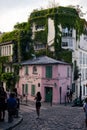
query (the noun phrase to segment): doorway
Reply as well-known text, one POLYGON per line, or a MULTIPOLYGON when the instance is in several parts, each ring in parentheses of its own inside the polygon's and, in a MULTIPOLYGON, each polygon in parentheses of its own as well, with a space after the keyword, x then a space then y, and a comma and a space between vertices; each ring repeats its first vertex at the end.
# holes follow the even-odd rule
POLYGON ((52 101, 53 93, 53 88, 51 87, 45 87, 45 101, 47 102, 51 102, 52 101))

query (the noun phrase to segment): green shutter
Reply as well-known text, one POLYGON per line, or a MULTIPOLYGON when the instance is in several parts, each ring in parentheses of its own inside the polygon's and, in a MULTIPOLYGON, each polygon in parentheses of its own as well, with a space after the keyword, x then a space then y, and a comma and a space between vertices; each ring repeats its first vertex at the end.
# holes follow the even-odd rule
POLYGON ((24 95, 25 94, 24 89, 24 84, 22 84, 22 95, 24 95))
POLYGON ((28 72, 28 66, 25 66, 25 73, 27 76, 28 72))
POLYGON ((35 85, 32 85, 31 88, 31 95, 34 96, 35 96, 35 85))
POLYGON ((52 78, 52 66, 46 66, 46 78, 52 78))
POLYGON ((26 84, 25 87, 25 93, 28 94, 28 84, 26 84))

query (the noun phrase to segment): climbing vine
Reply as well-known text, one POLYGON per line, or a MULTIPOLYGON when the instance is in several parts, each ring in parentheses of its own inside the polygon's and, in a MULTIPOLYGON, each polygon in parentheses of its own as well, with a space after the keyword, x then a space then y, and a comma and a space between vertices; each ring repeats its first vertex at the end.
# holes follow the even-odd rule
POLYGON ((61 46, 61 35, 62 37, 61 31, 59 27, 61 25, 62 28, 66 28, 71 29, 71 28, 76 30, 76 39, 79 39, 82 33, 85 33, 84 29, 84 25, 86 22, 85 20, 80 18, 78 13, 76 9, 75 8, 67 7, 60 7, 62 6, 59 7, 51 8, 43 10, 37 11, 39 10, 34 10, 31 14, 29 20, 29 21, 33 26, 33 22, 36 26, 39 25, 37 26, 45 25, 46 30, 47 29, 45 33, 45 30, 43 34, 43 31, 38 32, 38 30, 35 34, 35 39, 33 40, 37 41, 41 41, 41 43, 44 43, 44 41, 47 41, 48 27, 47 19, 50 18, 54 20, 55 32, 55 36, 53 46, 54 46, 55 54, 55 58, 58 59, 63 59, 64 61, 71 62, 71 60, 72 56, 70 51, 62 49, 61 46), (42 18, 42 22, 41 20, 42 18))

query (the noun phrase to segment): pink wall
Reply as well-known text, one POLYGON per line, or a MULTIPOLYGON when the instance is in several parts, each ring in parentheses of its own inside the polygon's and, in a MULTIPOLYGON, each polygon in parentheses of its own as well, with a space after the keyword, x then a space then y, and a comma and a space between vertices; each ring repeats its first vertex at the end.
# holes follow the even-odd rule
POLYGON ((31 96, 31 87, 33 83, 35 86, 35 94, 38 91, 40 91, 42 95, 42 101, 45 101, 46 97, 46 89, 52 88, 53 93, 53 97, 52 101, 55 103, 59 103, 60 101, 60 92, 59 90, 61 86, 62 90, 61 97, 61 102, 64 103, 65 101, 65 96, 67 88, 68 85, 70 88, 71 84, 71 68, 69 65, 55 64, 57 65, 53 65, 52 73, 53 75, 52 74, 52 79, 46 79, 45 72, 45 65, 37 65, 37 74, 33 74, 32 71, 32 67, 34 66, 29 66, 28 68, 29 70, 29 74, 27 75, 25 75, 24 68, 23 66, 21 70, 20 68, 20 72, 19 76, 20 74, 19 86, 18 90, 19 94, 22 94, 22 84, 26 84, 27 82, 28 86, 28 99, 30 100, 34 100, 34 96, 31 96), (70 73, 68 78, 67 76, 67 67, 69 67, 70 69, 70 73), (38 87, 38 83, 40 83, 40 87, 38 87))

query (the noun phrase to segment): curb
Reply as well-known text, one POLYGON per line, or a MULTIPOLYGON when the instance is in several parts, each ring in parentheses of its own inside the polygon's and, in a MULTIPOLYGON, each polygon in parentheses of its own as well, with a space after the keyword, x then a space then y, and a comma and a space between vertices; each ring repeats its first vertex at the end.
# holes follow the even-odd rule
POLYGON ((10 124, 9 122, 7 128, 1 129, 4 130, 10 130, 15 127, 23 121, 23 118, 21 114, 19 117, 14 120, 16 121, 14 121, 10 124))

